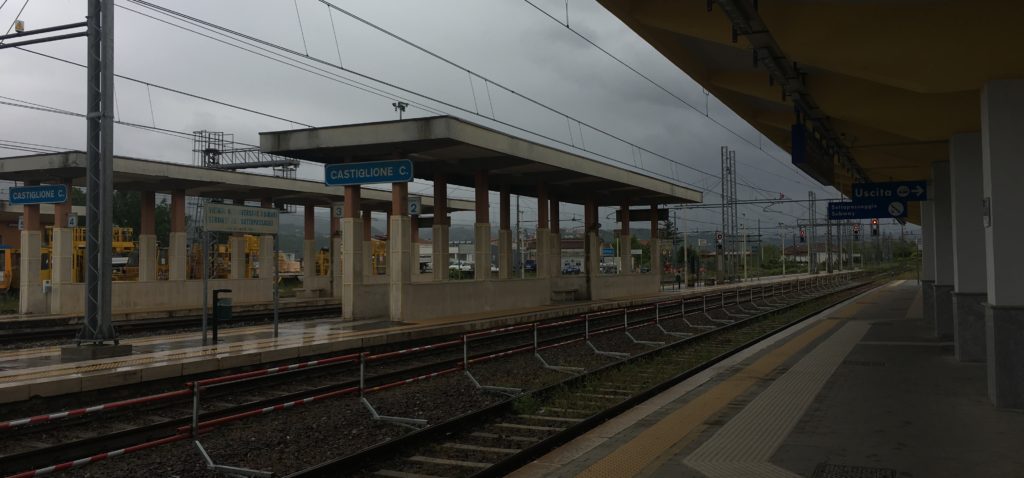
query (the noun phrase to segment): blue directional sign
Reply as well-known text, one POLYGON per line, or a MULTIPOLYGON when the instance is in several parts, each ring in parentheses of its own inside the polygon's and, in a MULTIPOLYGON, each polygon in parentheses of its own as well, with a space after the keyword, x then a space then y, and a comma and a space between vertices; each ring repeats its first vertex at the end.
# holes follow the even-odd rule
POLYGON ((330 164, 325 166, 325 184, 331 186, 359 185, 364 184, 409 182, 413 180, 413 166, 412 161, 405 159, 358 163, 330 164))
POLYGON ((852 198, 854 201, 875 200, 882 200, 886 199, 906 201, 922 201, 927 200, 927 183, 924 181, 903 181, 899 182, 857 183, 852 184, 852 198))
POLYGON ((881 200, 846 202, 830 202, 828 205, 828 220, 857 219, 886 218, 901 218, 906 217, 907 211, 907 207, 906 202, 898 199, 891 200, 881 200))
POLYGON ((602 256, 608 257, 613 256, 615 255, 615 251, 614 248, 602 248, 601 252, 602 256))
POLYGON ((48 185, 13 187, 9 189, 9 203, 14 204, 26 205, 33 204, 46 204, 63 203, 67 201, 68 197, 68 189, 66 185, 59 184, 57 185, 48 185))

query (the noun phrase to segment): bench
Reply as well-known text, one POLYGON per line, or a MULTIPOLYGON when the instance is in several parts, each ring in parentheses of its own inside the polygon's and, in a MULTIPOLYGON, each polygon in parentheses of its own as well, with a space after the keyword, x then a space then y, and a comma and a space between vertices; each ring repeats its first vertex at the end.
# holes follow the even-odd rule
POLYGON ((557 303, 562 302, 571 302, 575 301, 576 294, 579 289, 572 288, 570 289, 555 289, 551 290, 551 297, 552 301, 557 303))

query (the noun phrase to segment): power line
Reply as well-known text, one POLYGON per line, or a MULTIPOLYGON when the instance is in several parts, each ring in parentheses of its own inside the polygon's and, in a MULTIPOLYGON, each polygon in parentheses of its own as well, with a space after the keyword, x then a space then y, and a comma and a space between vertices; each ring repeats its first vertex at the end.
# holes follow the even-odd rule
MULTIPOLYGON (((132 77, 115 73, 115 77, 143 85, 188 97, 205 101, 246 112, 285 122, 291 123, 310 128, 314 126, 296 120, 260 111, 250 108, 211 98, 182 90, 169 87, 132 77)), ((17 47, 14 49, 60 62, 86 69, 86 65, 80 63, 55 56, 21 47, 17 47)))
MULTIPOLYGON (((757 149, 765 155, 784 166, 792 168, 796 172, 801 173, 798 169, 764 150, 761 144, 755 144, 744 136, 710 115, 706 105, 704 111, 660 84, 619 58, 578 31, 569 26, 568 21, 563 24, 561 21, 529 0, 523 1, 559 25, 564 27, 569 31, 607 56, 645 80, 653 86, 682 103, 720 127, 757 149)), ((825 190, 821 185, 812 185, 802 181, 805 185, 825 190)))
MULTIPOLYGON (((401 91, 474 116, 480 116, 467 108, 414 91, 351 69, 342 67, 253 36, 243 33, 142 0, 127 0, 132 3, 210 30, 215 30, 222 35, 242 38, 259 44, 338 69, 401 91)), ((570 118, 591 129, 623 143, 628 144, 679 166, 704 174, 711 175, 706 172, 646 149, 602 130, 528 97, 442 57, 391 32, 328 2, 319 0, 324 4, 393 38, 404 43, 449 65, 483 79, 488 87, 492 84, 518 97, 549 111, 564 117, 570 118)), ((619 159, 591 150, 578 147, 559 139, 504 121, 492 117, 488 119, 504 126, 518 130, 570 148, 582 150, 592 155, 644 171, 650 174, 664 177, 700 189, 699 187, 671 176, 637 167, 619 159)))

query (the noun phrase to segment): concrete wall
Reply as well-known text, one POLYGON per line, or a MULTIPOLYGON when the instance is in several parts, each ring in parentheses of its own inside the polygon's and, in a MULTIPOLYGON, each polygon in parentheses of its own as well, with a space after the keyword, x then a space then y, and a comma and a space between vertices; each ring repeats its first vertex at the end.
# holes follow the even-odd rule
MULTIPOLYGON (((385 282, 377 282, 379 283, 361 284, 355 285, 354 295, 359 299, 358 308, 354 315, 353 319, 380 318, 389 316, 389 284, 385 282)), ((343 300, 342 303, 343 308, 348 307, 343 300)))
POLYGON ((598 300, 612 298, 618 298, 658 293, 660 285, 660 274, 649 273, 645 274, 637 274, 599 274, 592 277, 591 288, 591 300, 598 300))
MULTIPOLYGON (((141 282, 132 281, 114 282, 112 292, 112 312, 117 313, 163 309, 193 309, 202 307, 202 280, 174 281, 161 280, 141 282)), ((235 304, 272 301, 272 281, 259 279, 210 279, 209 290, 226 288, 232 290, 230 296, 235 304)), ((51 294, 51 313, 60 314, 84 314, 84 303, 85 285, 81 283, 63 284, 51 294)))
POLYGON ((549 281, 541 279, 513 279, 509 280, 465 281, 451 281, 427 283, 415 283, 407 286, 409 298, 415 306, 409 308, 408 316, 404 320, 426 320, 449 316, 541 306, 551 303, 550 296, 549 281))

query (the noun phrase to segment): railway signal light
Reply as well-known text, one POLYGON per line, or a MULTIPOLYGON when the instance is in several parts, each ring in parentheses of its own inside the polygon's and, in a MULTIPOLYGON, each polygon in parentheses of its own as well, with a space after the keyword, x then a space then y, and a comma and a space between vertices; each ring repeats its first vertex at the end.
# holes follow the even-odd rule
POLYGON ((878 236, 879 234, 879 222, 877 218, 871 220, 871 235, 874 236, 878 236))
POLYGON ((799 232, 799 236, 801 244, 802 243, 806 242, 806 232, 804 227, 800 227, 799 232))

